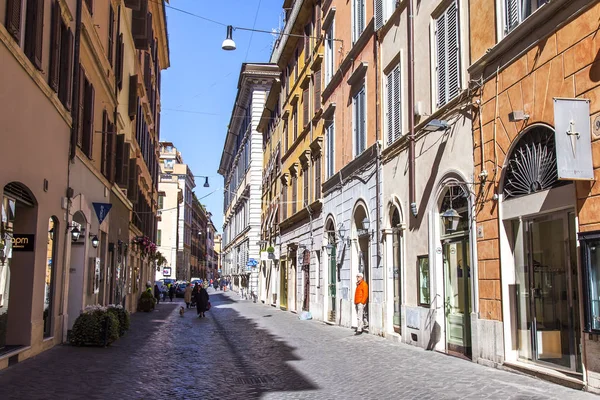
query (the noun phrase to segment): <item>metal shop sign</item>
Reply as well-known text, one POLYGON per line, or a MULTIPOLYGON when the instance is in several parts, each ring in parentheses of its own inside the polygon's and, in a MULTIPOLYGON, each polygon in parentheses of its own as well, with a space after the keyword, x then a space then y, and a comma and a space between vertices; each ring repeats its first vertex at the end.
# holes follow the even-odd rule
POLYGON ((34 251, 34 242, 35 234, 13 234, 12 241, 11 239, 12 245, 12 250, 15 252, 29 252, 34 251))
POLYGON ((590 101, 587 99, 574 99, 554 98, 555 138, 555 142, 558 178, 561 180, 593 180, 594 176, 592 159, 591 138, 590 107, 590 101))

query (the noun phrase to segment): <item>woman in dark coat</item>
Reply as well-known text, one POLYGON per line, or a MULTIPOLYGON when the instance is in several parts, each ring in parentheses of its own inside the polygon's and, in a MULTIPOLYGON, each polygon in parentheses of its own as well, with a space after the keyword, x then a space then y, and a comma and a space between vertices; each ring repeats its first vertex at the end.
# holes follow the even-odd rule
POLYGON ((206 311, 209 300, 209 296, 206 290, 203 286, 199 286, 198 289, 195 294, 196 305, 197 313, 199 318, 204 317, 205 317, 205 311, 206 311))
POLYGON ((154 296, 156 299, 157 305, 160 301, 160 293, 161 295, 160 289, 157 283, 156 285, 155 283, 154 288, 154 296))

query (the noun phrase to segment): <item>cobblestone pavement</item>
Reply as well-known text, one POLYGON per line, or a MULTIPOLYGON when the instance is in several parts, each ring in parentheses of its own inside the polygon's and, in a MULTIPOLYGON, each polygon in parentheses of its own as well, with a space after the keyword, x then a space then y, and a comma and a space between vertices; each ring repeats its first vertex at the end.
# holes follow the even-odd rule
POLYGON ((177 312, 181 302, 160 304, 156 312, 133 314, 131 332, 107 348, 82 348, 59 346, 0 372, 0 399, 314 399, 596 399, 600 397, 566 388, 522 375, 480 366, 473 363, 369 335, 354 336, 350 329, 325 325, 317 321, 299 321, 297 315, 241 299, 234 293, 213 292, 212 288, 209 292, 213 307, 204 319, 196 319, 195 310, 188 310, 182 318, 177 312))

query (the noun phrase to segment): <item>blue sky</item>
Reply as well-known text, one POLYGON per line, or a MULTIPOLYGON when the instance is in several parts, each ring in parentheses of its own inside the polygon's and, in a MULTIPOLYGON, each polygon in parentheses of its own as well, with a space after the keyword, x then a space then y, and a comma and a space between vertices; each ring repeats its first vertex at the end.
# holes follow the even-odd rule
MULTIPOLYGON (((162 73, 161 100, 162 104, 161 127, 161 140, 173 142, 194 174, 209 176, 210 188, 203 188, 204 178, 196 178, 196 194, 201 201, 213 215, 213 221, 219 232, 222 232, 223 210, 223 179, 217 172, 233 104, 237 91, 238 76, 243 62, 268 62, 271 53, 272 35, 237 30, 232 34, 238 50, 229 52, 221 50, 221 45, 226 35, 226 27, 171 9, 167 6, 167 18, 171 67, 162 73)), ((281 17, 283 0, 220 0, 215 2, 207 0, 170 0, 170 6, 226 24, 242 27, 270 30, 279 26, 281 17)))

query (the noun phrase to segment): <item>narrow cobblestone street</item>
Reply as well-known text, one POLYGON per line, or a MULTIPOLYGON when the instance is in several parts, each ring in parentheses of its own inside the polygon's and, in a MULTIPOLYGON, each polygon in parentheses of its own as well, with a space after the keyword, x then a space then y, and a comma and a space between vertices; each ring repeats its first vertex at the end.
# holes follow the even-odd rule
POLYGON ((132 315, 131 331, 109 348, 82 348, 60 346, 0 372, 0 399, 156 399, 163 398, 186 399, 335 399, 466 399, 597 399, 595 395, 579 392, 529 377, 485 367, 444 355, 397 343, 370 335, 354 336, 352 330, 326 325, 316 321, 299 321, 296 315, 244 300, 234 293, 215 292, 210 289, 212 307, 205 320, 196 318, 195 310, 188 310, 182 318, 177 312, 182 301, 160 304, 154 313, 132 315))

